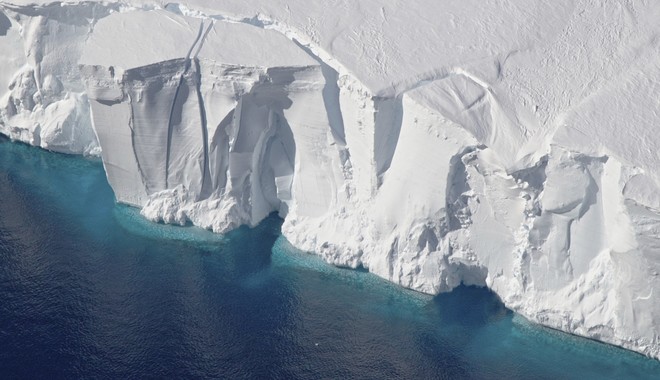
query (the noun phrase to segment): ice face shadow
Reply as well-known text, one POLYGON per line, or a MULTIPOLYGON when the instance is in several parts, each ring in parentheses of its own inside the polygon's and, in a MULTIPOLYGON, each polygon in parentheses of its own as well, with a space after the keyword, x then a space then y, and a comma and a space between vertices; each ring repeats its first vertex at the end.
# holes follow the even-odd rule
POLYGON ((433 298, 433 306, 439 310, 443 323, 450 325, 454 324, 474 328, 484 326, 495 321, 505 318, 510 318, 513 314, 510 310, 506 308, 497 295, 487 288, 472 286, 465 286, 461 285, 448 293, 441 293, 433 298))

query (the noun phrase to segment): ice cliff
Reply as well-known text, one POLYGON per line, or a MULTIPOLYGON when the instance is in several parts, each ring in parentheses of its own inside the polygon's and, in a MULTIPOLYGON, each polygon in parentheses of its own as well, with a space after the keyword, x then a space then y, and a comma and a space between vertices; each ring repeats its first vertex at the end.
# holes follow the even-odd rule
POLYGON ((513 0, 412 1, 401 4, 379 0, 216 2, 205 0, 171 3, 154 0, 42 2, 0 0, 0 132, 17 140, 62 152, 100 155, 118 201, 138 206, 147 218, 168 223, 189 223, 222 233, 243 224, 254 225, 275 210, 284 218, 283 233, 294 246, 320 255, 332 265, 362 267, 386 279, 426 293, 448 292, 461 283, 488 286, 512 309, 541 324, 660 357, 660 88, 660 2, 579 0, 553 2, 513 0))

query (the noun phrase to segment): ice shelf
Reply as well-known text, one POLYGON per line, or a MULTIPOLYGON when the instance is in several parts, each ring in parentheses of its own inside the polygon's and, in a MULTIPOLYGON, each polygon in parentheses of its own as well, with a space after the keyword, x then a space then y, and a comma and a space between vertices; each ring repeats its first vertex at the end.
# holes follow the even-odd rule
POLYGON ((402 5, 382 0, 292 1, 275 0, 262 2, 194 0, 175 3, 147 1, 0 1, 0 134, 58 152, 100 155, 118 201, 139 207, 147 219, 178 224, 190 223, 222 233, 244 224, 254 226, 273 211, 284 217, 283 234, 295 247, 321 255, 329 264, 364 268, 399 285, 432 294, 451 290, 462 283, 490 287, 511 308, 532 321, 660 358, 660 101, 660 3, 636 1, 414 0, 402 5))

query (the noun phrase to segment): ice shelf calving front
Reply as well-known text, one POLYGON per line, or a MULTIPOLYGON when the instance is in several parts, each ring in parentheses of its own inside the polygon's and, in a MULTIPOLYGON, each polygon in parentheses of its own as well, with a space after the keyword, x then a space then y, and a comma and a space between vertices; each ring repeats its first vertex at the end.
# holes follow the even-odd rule
POLYGON ((525 0, 502 2, 415 0, 404 8, 381 0, 369 3, 341 0, 337 6, 315 1, 260 2, 191 0, 180 4, 162 4, 157 1, 41 3, 0 1, 0 45, 6 54, 0 57, 0 132, 28 143, 68 153, 101 154, 110 183, 119 201, 139 206, 148 219, 181 224, 189 222, 222 233, 243 224, 254 225, 275 210, 284 218, 282 232, 295 247, 316 253, 335 265, 364 268, 390 281, 427 293, 447 292, 462 283, 491 287, 507 306, 535 322, 621 346, 658 358, 660 351, 660 223, 660 138, 657 132, 659 117, 660 50, 658 44, 660 5, 654 2, 556 1, 525 0))
POLYGON ((328 177, 330 159, 339 159, 339 150, 329 147, 325 155, 317 149, 321 146, 330 146, 331 133, 323 106, 322 90, 324 83, 319 64, 279 33, 262 30, 246 25, 185 17, 162 11, 115 13, 99 21, 81 59, 81 71, 90 98, 95 128, 98 135, 108 176, 118 200, 143 207, 143 214, 154 220, 183 223, 189 221, 221 233, 243 224, 255 225, 273 211, 280 211, 284 216, 291 207, 302 213, 325 212, 328 206, 325 192, 333 189, 328 177), (140 25, 157 25, 146 33, 140 25), (293 192, 305 194, 294 203, 293 192), (159 47, 172 41, 166 48, 159 47))

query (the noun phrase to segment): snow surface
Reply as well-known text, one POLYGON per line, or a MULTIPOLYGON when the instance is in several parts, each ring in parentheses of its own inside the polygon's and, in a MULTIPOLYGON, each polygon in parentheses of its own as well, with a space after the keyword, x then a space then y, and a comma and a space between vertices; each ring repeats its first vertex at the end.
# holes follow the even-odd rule
POLYGON ((318 254, 334 265, 365 268, 387 280, 427 293, 447 292, 461 283, 489 286, 508 307, 544 325, 607 342, 660 358, 660 138, 658 131, 660 120, 660 3, 640 1, 418 0, 401 3, 381 0, 281 1, 262 2, 193 0, 179 3, 139 0, 117 2, 0 1, 0 90, 0 132, 18 140, 65 153, 100 154, 118 201, 140 206, 150 220, 181 224, 189 222, 222 233, 243 224, 255 225, 273 210, 285 218, 283 233, 294 246, 318 254))

